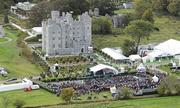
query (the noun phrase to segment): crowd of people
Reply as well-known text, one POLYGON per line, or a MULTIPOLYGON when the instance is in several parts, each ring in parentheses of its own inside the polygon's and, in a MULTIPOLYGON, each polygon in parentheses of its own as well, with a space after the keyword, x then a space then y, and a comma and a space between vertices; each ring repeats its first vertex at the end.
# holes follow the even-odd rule
MULTIPOLYGON (((136 92, 139 90, 146 89, 155 89, 159 83, 159 80, 158 82, 154 82, 152 79, 152 76, 151 76, 147 74, 141 75, 137 74, 135 75, 126 75, 122 76, 106 77, 101 78, 89 79, 74 81, 69 81, 51 82, 47 83, 47 87, 52 91, 55 93, 60 94, 60 93, 63 88, 72 87, 73 87, 75 91, 79 94, 83 94, 95 92, 95 93, 99 93, 103 91, 109 91, 109 88, 114 86, 118 89, 122 87, 126 87, 130 88, 136 92)), ((156 75, 159 79, 160 80, 166 75, 158 72, 156 75)))

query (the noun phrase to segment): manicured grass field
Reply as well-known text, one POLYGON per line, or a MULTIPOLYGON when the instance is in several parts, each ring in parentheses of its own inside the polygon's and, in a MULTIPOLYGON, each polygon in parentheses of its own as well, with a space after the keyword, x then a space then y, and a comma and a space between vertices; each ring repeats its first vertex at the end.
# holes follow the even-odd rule
MULTIPOLYGON (((2 67, 7 68, 7 69, 9 73, 8 77, 19 77, 23 78, 24 77, 28 77, 34 75, 39 75, 40 72, 42 72, 42 69, 39 67, 33 64, 32 64, 23 57, 19 55, 21 51, 21 49, 16 46, 17 35, 21 32, 15 29, 9 28, 11 27, 6 27, 5 30, 7 36, 12 39, 12 41, 8 43, 0 45, 0 67, 2 67)), ((1 80, 3 78, 1 77, 0 77, 1 80)))
MULTIPOLYGON (((179 103, 180 97, 180 96, 173 96, 169 97, 161 97, 153 98, 135 99, 129 100, 111 101, 113 102, 107 101, 95 103, 78 104, 66 105, 55 106, 45 107, 48 108, 179 108, 180 106, 180 101, 179 103)), ((24 106, 31 106, 50 105, 55 105, 60 103, 64 103, 62 99, 60 97, 56 97, 55 95, 48 92, 44 90, 40 89, 41 90, 35 90, 31 92, 25 92, 22 90, 8 92, 4 92, 0 93, 0 108, 2 108, 2 97, 8 97, 10 104, 8 108, 14 108, 13 105, 13 104, 16 99, 20 99, 25 101, 26 105, 24 106)), ((108 97, 110 96, 109 93, 105 93, 108 97)), ((84 95, 83 100, 86 100, 85 97, 88 97, 84 95)), ((97 99, 102 99, 102 97, 100 97, 97 99)))
MULTIPOLYGON (((149 39, 150 40, 143 40, 141 43, 141 44, 156 43, 162 42, 171 38, 175 39, 180 40, 180 18, 176 18, 176 19, 172 17, 168 16, 163 16, 159 17, 155 17, 155 26, 159 28, 160 31, 154 31, 151 35, 149 39)), ((122 34, 116 35, 94 35, 93 38, 93 42, 95 46, 99 48, 110 47, 118 47, 122 46, 123 43, 125 39, 130 39, 130 37, 123 33, 122 34)))
POLYGON ((2 42, 6 42, 8 40, 5 38, 0 38, 0 44, 2 42))
POLYGON ((125 100, 109 102, 95 103, 84 104, 80 104, 76 105, 77 104, 69 105, 64 105, 53 107, 48 107, 51 108, 180 108, 180 104, 179 99, 180 101, 180 96, 176 96, 172 97, 166 97, 150 98, 143 99, 129 100, 125 100))
POLYGON ((9 99, 10 103, 9 107, 7 108, 16 108, 13 105, 13 104, 17 98, 18 99, 25 101, 26 105, 25 103, 25 106, 32 106, 47 105, 51 105, 61 103, 62 101, 60 97, 56 97, 55 94, 52 94, 44 90, 40 89, 41 90, 34 90, 31 92, 25 92, 22 90, 17 91, 5 92, 0 92, 0 108, 3 108, 2 103, 2 97, 7 97, 9 99))

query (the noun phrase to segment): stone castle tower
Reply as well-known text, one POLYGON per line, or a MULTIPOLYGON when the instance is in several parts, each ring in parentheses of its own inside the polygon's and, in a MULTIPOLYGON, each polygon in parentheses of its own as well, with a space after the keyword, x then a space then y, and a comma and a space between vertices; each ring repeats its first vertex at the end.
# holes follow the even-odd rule
POLYGON ((88 14, 87 12, 82 14, 83 15, 79 16, 78 20, 73 19, 72 14, 63 12, 61 17, 58 11, 52 11, 51 14, 51 19, 50 17, 47 21, 43 21, 42 24, 43 31, 42 36, 42 49, 45 54, 49 56, 64 55, 77 55, 81 53, 89 53, 89 48, 91 45, 92 32, 91 28, 92 22, 91 18, 88 14))

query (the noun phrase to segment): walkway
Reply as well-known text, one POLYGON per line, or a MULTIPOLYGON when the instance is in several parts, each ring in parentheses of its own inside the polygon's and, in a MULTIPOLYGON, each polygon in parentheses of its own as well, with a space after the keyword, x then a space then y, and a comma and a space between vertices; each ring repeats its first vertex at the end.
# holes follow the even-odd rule
POLYGON ((10 24, 23 32, 29 32, 27 30, 14 23, 12 22, 10 22, 10 24))

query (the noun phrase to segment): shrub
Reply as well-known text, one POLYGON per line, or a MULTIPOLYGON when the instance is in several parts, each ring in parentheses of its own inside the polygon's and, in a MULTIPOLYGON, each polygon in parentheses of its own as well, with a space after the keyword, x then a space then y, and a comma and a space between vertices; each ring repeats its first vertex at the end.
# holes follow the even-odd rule
POLYGON ((167 77, 163 79, 160 83, 160 84, 157 89, 157 93, 158 92, 160 96, 164 96, 175 95, 180 94, 180 85, 178 80, 173 76, 167 76, 167 77))
POLYGON ((61 98, 65 101, 69 103, 70 102, 72 97, 73 97, 74 91, 75 90, 71 87, 72 88, 66 88, 62 89, 61 94, 61 98))
POLYGON ((101 17, 99 18, 95 18, 94 17, 92 27, 94 35, 95 34, 108 34, 112 33, 112 21, 109 19, 105 17, 101 17))
POLYGON ((26 103, 22 100, 17 99, 14 103, 14 106, 17 108, 22 108, 25 104, 26 103))
POLYGON ((118 101, 120 99, 130 99, 132 97, 133 93, 131 89, 127 87, 122 87, 118 93, 117 97, 118 101))
POLYGON ((89 96, 88 95, 87 100, 91 100, 92 98, 93 97, 89 96))
POLYGON ((8 14, 5 14, 4 17, 4 24, 10 23, 9 22, 8 14))

